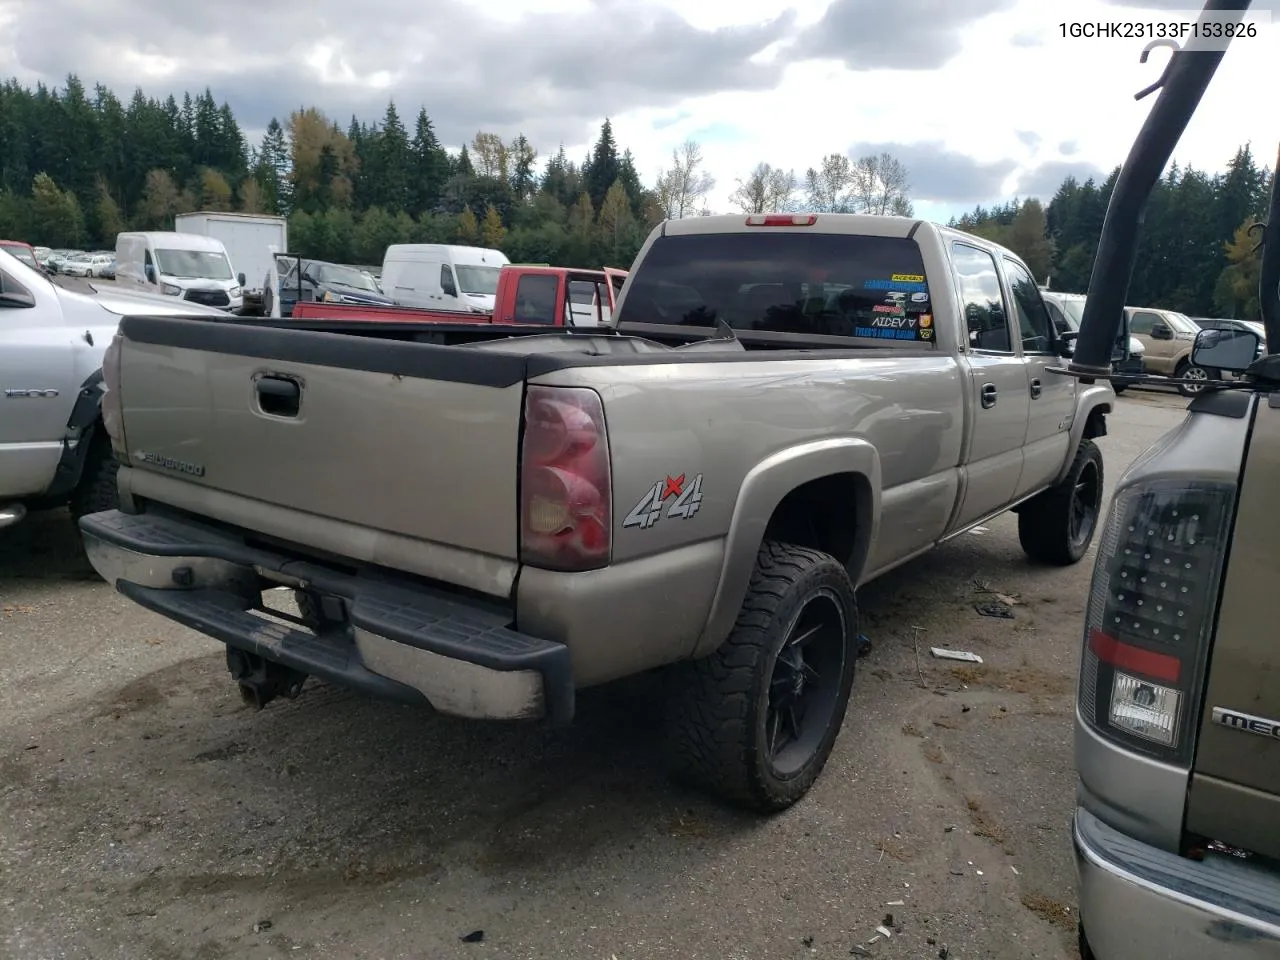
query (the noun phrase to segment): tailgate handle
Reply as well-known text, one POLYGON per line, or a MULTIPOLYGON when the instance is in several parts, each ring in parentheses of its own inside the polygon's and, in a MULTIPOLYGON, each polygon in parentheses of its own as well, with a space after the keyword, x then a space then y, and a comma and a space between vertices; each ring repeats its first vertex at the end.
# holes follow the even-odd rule
POLYGON ((297 381, 280 377, 264 376, 257 379, 256 387, 259 406, 263 413, 283 417, 297 417, 300 407, 301 387, 297 381))

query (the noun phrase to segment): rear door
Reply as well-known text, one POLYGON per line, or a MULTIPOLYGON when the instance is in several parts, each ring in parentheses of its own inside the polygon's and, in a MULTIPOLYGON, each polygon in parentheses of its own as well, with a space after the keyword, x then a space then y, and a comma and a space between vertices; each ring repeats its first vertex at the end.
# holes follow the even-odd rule
POLYGON ((1270 857, 1280 857, 1280 647, 1275 629, 1280 622, 1280 549, 1280 513, 1276 509, 1276 490, 1280 488, 1280 410, 1263 395, 1259 400, 1245 465, 1209 666, 1186 816, 1186 830, 1270 857))
POLYGON ((1054 347, 1056 340, 1052 319, 1029 270, 1022 263, 1005 256, 1003 265, 1017 322, 1027 383, 1029 410, 1026 435, 1023 446, 1024 465, 1014 498, 1019 498, 1051 484, 1063 466, 1070 446, 1070 433, 1075 407, 1076 382, 1074 378, 1048 372, 1048 368, 1062 363, 1054 347))
POLYGON ((952 241, 951 255, 967 329, 971 428, 965 465, 966 487, 953 527, 963 526, 995 512, 1013 501, 1023 469, 1023 446, 1029 417, 1029 397, 1027 375, 995 259, 984 249, 959 241, 952 241))

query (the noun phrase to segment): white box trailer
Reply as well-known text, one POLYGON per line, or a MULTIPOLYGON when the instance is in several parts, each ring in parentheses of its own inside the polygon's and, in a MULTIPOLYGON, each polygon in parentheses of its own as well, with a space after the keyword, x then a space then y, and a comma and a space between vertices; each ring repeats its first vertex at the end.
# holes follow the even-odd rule
POLYGON ((197 234, 218 239, 226 247, 234 272, 244 275, 244 313, 255 313, 261 311, 264 280, 270 272, 274 274, 273 253, 288 251, 287 219, 283 217, 268 215, 207 211, 178 215, 175 219, 175 231, 197 234))

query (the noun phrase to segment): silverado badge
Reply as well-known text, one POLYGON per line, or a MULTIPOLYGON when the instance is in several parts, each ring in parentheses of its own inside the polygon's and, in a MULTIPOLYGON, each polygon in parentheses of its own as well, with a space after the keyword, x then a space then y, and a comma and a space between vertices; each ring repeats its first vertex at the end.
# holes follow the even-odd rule
POLYGON ((133 454, 133 458, 141 463, 145 463, 196 477, 204 477, 206 468, 201 464, 184 461, 162 455, 139 450, 133 454))

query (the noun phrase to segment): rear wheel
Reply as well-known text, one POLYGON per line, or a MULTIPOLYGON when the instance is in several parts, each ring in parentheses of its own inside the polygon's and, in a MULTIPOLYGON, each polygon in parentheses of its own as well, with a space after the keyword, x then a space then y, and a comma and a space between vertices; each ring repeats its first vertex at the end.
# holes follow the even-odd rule
POLYGON ((1206 382, 1216 378, 1216 371, 1196 365, 1188 360, 1183 360, 1175 372, 1175 377, 1180 381, 1177 385, 1179 392, 1185 397, 1195 397, 1204 389, 1206 382))
POLYGON ((747 594, 733 631, 714 655, 675 667, 667 721, 675 773, 732 803, 764 814, 785 809, 807 793, 826 763, 842 725, 854 677, 858 648, 854 588, 843 566, 828 554, 788 544, 767 541, 760 550, 747 594))
POLYGON ((80 481, 71 495, 69 503, 71 514, 75 520, 90 514, 117 509, 119 505, 117 478, 119 466, 105 431, 99 428, 93 432, 80 481))
POLYGON ((1056 485, 1024 504, 1018 514, 1019 541, 1028 557, 1039 562, 1062 566, 1076 563, 1085 555, 1096 531, 1101 510, 1103 490, 1103 461, 1101 452, 1091 439, 1082 439, 1067 476, 1056 485))

